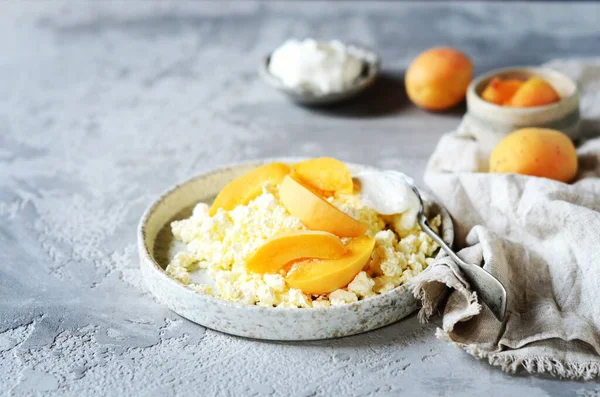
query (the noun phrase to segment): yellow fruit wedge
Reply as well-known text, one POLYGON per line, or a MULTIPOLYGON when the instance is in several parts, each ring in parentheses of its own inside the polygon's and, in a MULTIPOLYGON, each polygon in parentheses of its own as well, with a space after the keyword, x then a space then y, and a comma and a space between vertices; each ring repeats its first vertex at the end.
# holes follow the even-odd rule
POLYGON ((298 163, 292 166, 293 175, 298 180, 314 189, 322 192, 326 195, 332 195, 336 193, 345 193, 350 194, 353 190, 353 182, 350 172, 344 163, 334 158, 315 158, 298 163))
POLYGON ((318 260, 313 260, 296 263, 289 272, 285 279, 287 283, 290 287, 300 289, 305 293, 316 294, 325 294, 347 286, 364 267, 368 262, 374 247, 375 239, 368 236, 354 238, 346 247, 346 254, 338 259, 318 260))
POLYGON ((340 237, 355 237, 362 236, 367 229, 366 225, 351 217, 311 191, 311 190, 289 176, 285 176, 281 184, 279 191, 280 200, 283 205, 291 215, 301 220, 304 225, 309 229, 314 230, 326 231, 340 237))
POLYGON ((248 261, 246 267, 248 271, 256 273, 276 273, 290 262, 308 258, 331 259, 339 258, 345 254, 346 248, 340 239, 334 235, 330 233, 319 231, 298 231, 277 236, 270 240, 255 251, 248 261))
POLYGON ((283 163, 271 163, 259 167, 240 177, 232 181, 223 188, 214 201, 210 209, 209 213, 212 217, 220 207, 225 210, 231 210, 240 205, 245 205, 262 193, 263 186, 266 182, 270 182, 274 184, 279 184, 290 171, 289 166, 283 163))
POLYGON ((556 102, 560 101, 560 96, 552 86, 544 80, 538 77, 532 77, 521 86, 507 103, 508 106, 517 107, 531 107, 547 105, 556 102))
POLYGON ((497 78, 493 78, 488 84, 480 96, 485 100, 498 105, 502 105, 510 101, 515 93, 524 83, 523 81, 512 79, 504 80, 497 78))

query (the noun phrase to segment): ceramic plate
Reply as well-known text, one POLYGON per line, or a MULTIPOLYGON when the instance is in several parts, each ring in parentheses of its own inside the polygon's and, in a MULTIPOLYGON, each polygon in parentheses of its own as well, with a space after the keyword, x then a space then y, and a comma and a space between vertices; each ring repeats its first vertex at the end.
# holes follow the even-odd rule
MULTIPOLYGON (((262 164, 273 161, 290 162, 290 158, 264 161, 232 166, 201 175, 175 186, 164 194, 148 208, 142 217, 138 229, 138 243, 141 271, 149 289, 159 301, 181 316, 209 328, 238 336, 270 340, 312 340, 339 337, 361 333, 385 326, 406 317, 418 308, 418 303, 412 294, 410 284, 400 286, 386 293, 351 304, 324 308, 271 308, 226 301, 219 298, 198 293, 167 275, 164 269, 173 255, 185 246, 173 240, 170 228, 171 221, 188 217, 194 205, 200 201, 210 203, 216 195, 228 182, 262 164)), ((454 236, 451 218, 443 208, 434 202, 429 194, 423 190, 423 198, 428 216, 442 215, 442 238, 451 245, 454 236)), ((348 164, 352 173, 373 168, 364 166, 348 164)))

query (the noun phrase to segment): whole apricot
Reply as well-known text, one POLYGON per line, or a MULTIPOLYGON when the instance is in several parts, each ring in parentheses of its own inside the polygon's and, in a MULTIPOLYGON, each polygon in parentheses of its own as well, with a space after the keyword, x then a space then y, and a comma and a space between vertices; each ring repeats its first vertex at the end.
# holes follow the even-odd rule
POLYGON ((505 137, 492 151, 490 159, 490 172, 497 173, 516 173, 524 175, 543 177, 563 182, 570 182, 577 174, 578 162, 575 146, 568 136, 561 132, 556 130, 540 128, 525 128, 516 131, 505 137))
POLYGON ((498 105, 502 105, 509 102, 518 89, 522 86, 524 82, 519 80, 513 79, 504 80, 497 77, 494 77, 488 84, 480 96, 485 100, 498 105))
POLYGON ((513 107, 531 107, 547 105, 559 101, 560 97, 554 88, 547 82, 541 78, 537 77, 532 77, 523 84, 514 94, 507 104, 513 107))
POLYGON ((473 67, 471 60, 463 53, 455 49, 443 47, 428 50, 417 56, 408 67, 405 78, 405 84, 408 96, 413 103, 423 108, 431 110, 442 110, 447 109, 461 102, 465 97, 466 91, 472 77, 473 67))

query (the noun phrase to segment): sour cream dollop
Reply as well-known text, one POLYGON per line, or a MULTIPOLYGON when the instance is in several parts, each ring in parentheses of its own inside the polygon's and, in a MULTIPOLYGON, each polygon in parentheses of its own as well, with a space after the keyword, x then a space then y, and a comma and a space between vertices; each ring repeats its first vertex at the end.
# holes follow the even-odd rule
POLYGON ((350 52, 348 47, 339 41, 319 42, 313 39, 306 39, 301 41, 291 38, 273 52, 268 66, 270 73, 279 78, 285 86, 292 89, 309 91, 318 94, 324 94, 343 91, 351 86, 356 79, 361 73, 363 64, 360 57, 350 52))
POLYGON ((359 180, 361 188, 360 194, 364 203, 382 215, 388 215, 403 214, 401 220, 401 224, 404 229, 409 230, 415 225, 420 206, 419 200, 406 181, 414 183, 409 177, 395 171, 365 171, 357 174, 355 178, 359 180))

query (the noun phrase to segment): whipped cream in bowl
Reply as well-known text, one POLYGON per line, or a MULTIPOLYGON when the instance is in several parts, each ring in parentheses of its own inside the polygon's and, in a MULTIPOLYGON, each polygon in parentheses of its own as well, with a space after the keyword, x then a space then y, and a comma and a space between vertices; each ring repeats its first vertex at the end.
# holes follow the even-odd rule
POLYGON ((326 41, 317 41, 311 38, 302 40, 292 39, 288 40, 264 58, 260 66, 260 71, 265 81, 287 95, 296 102, 307 105, 329 104, 350 98, 361 92, 374 82, 379 72, 380 66, 380 58, 375 52, 364 46, 353 44, 345 44, 338 40, 326 41))

